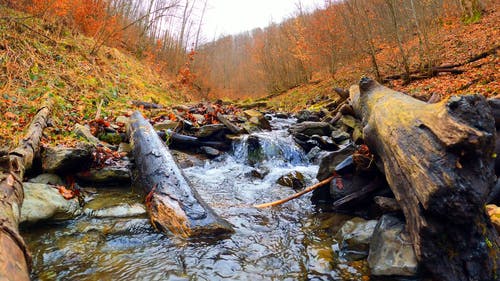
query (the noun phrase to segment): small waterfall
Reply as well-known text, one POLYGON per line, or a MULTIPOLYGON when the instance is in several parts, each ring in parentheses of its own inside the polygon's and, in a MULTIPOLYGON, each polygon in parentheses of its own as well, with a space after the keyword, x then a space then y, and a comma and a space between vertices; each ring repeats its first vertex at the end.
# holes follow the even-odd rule
POLYGON ((233 144, 233 154, 237 161, 239 162, 248 164, 252 166, 262 163, 271 162, 274 166, 301 165, 308 165, 308 161, 305 153, 294 141, 291 135, 288 133, 287 128, 290 123, 290 121, 286 119, 275 119, 270 123, 278 130, 259 132, 244 136, 233 144))

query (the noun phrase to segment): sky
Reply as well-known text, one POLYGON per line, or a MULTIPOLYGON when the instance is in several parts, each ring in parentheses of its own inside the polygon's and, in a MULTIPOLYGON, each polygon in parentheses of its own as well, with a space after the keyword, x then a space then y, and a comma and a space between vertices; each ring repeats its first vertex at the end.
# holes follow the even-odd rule
MULTIPOLYGON (((208 5, 203 22, 203 32, 207 40, 212 40, 224 35, 230 35, 253 29, 259 27, 264 27, 268 26, 270 22, 274 22, 278 23, 294 14, 297 10, 297 4, 300 0, 208 0, 208 5)), ((305 10, 310 10, 315 7, 319 7, 324 4, 324 0, 301 0, 302 6, 305 10)))

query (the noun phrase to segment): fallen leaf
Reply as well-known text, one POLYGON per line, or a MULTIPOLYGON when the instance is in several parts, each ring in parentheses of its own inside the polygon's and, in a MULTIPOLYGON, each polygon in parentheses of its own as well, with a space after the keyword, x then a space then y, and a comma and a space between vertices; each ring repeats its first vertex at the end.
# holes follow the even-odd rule
POLYGON ((70 190, 63 186, 57 186, 57 188, 60 194, 67 200, 71 199, 75 197, 75 193, 71 190, 70 190))

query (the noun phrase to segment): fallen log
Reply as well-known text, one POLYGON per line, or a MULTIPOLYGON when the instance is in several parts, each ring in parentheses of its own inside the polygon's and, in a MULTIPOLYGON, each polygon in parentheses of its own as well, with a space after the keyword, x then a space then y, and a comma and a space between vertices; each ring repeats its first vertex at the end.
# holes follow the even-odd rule
POLYGON ((381 159, 377 162, 385 175, 388 183, 404 213, 415 252, 420 263, 436 280, 460 281, 465 280, 497 280, 500 266, 500 257, 498 236, 485 212, 484 205, 487 197, 495 181, 493 166, 494 134, 495 130, 493 117, 484 97, 477 95, 455 97, 432 105, 387 88, 368 78, 362 78, 358 86, 350 87, 353 98, 353 107, 358 117, 362 118, 365 140, 371 151, 381 159))
POLYGON ((0 268, 0 280, 30 280, 29 275, 29 271, 31 264, 31 257, 24 241, 19 233, 18 226, 20 218, 20 212, 24 196, 22 181, 26 170, 32 166, 33 160, 38 151, 42 136, 42 131, 46 127, 51 109, 50 99, 37 113, 34 117, 23 138, 15 149, 4 156, 0 158, 0 268))
POLYGON ((158 131, 157 133, 160 138, 164 141, 166 141, 169 147, 175 149, 188 149, 197 148, 205 146, 215 148, 219 150, 226 151, 231 148, 230 144, 224 142, 216 141, 203 141, 196 137, 184 135, 170 131, 167 132, 163 131, 158 131))
POLYGON ((131 115, 128 130, 133 148, 133 153, 138 174, 136 183, 147 192, 146 201, 147 210, 154 227, 162 231, 168 231, 174 235, 182 237, 207 236, 234 232, 229 223, 222 219, 206 204, 192 187, 181 170, 177 165, 169 150, 158 136, 148 121, 143 118, 140 112, 136 111, 131 115))

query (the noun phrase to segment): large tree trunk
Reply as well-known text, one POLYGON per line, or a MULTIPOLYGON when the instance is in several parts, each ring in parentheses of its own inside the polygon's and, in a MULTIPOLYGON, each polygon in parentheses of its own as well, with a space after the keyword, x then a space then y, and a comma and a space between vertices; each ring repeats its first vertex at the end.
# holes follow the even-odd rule
POLYGON ((51 103, 49 102, 41 108, 35 116, 26 133, 16 149, 0 159, 0 280, 29 280, 29 269, 31 262, 31 258, 23 239, 20 235, 18 228, 21 207, 24 197, 22 181, 25 171, 31 167, 34 158, 39 148, 43 130, 46 126, 49 116, 51 108, 51 103))
POLYGON ((161 140, 148 121, 143 118, 140 112, 136 111, 131 117, 129 128, 130 139, 133 145, 133 149, 138 176, 136 181, 148 194, 146 198, 147 209, 153 225, 160 230, 169 231, 175 235, 183 237, 231 233, 233 230, 229 223, 219 217, 215 213, 200 197, 190 185, 175 161, 169 150, 161 140))
POLYGON ((404 213, 417 257, 423 267, 437 280, 459 281, 464 280, 498 280, 500 265, 500 257, 498 236, 485 212, 484 205, 490 190, 494 184, 493 158, 495 127, 491 111, 484 98, 477 95, 454 97, 436 104, 428 104, 387 88, 367 78, 363 78, 358 86, 351 87, 351 95, 355 112, 363 120, 365 140, 372 152, 379 157, 379 165, 385 173, 388 182, 404 213))

